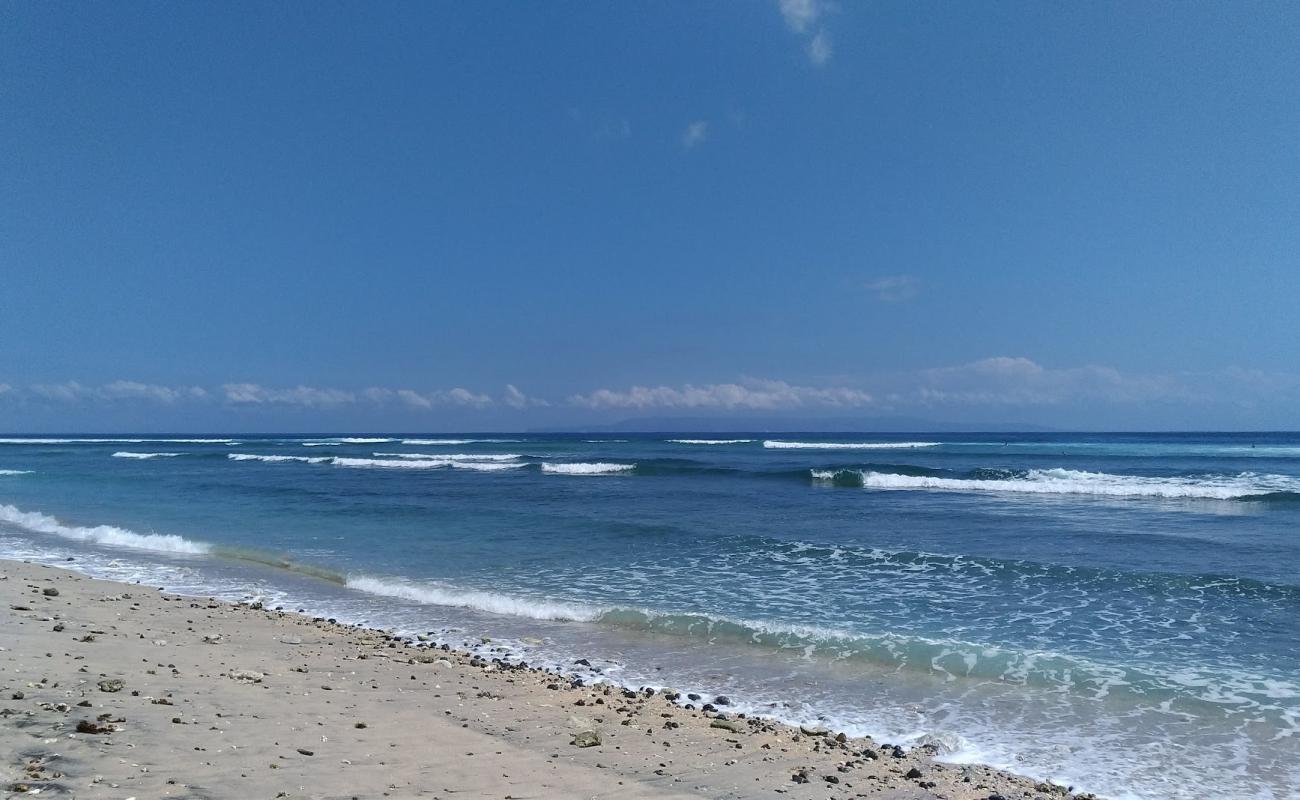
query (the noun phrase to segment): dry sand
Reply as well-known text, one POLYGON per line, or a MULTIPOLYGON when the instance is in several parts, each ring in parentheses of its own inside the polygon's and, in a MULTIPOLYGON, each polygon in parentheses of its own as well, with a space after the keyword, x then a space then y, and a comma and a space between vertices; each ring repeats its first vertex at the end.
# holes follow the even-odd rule
POLYGON ((728 715, 725 710, 688 709, 662 695, 603 686, 573 686, 567 678, 291 614, 161 593, 155 588, 95 580, 67 570, 0 560, 0 796, 100 798, 365 798, 390 797, 580 798, 947 798, 954 800, 1069 797, 1067 790, 983 767, 936 764, 923 748, 904 753, 881 743, 728 715))

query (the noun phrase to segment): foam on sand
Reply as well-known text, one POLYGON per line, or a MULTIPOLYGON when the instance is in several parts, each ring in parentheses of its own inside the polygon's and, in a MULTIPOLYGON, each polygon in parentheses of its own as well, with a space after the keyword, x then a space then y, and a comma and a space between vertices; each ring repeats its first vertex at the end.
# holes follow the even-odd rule
POLYGON ((555 474, 576 475, 608 475, 625 473, 635 469, 637 464, 608 463, 604 462, 580 463, 552 463, 546 462, 541 465, 542 472, 555 474))
POLYGON ((10 505, 0 505, 0 522, 29 532, 54 535, 91 544, 175 553, 203 554, 210 551, 210 546, 204 543, 192 541, 176 535, 142 534, 127 529, 109 525, 101 525, 90 527, 65 524, 53 517, 39 512, 26 512, 10 505))
POLYGON ((812 449, 827 450, 850 449, 914 449, 941 446, 941 442, 813 442, 764 440, 763 447, 770 449, 812 449))

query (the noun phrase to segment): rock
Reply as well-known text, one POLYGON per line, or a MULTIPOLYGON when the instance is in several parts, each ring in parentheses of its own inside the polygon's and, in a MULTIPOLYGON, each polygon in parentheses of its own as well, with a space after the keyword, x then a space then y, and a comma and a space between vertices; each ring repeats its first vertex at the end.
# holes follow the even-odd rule
POLYGON ((231 679, 242 682, 255 683, 261 683, 265 674, 252 670, 232 670, 228 675, 231 679))
POLYGON ((25 698, 25 693, 21 691, 14 691, 11 695, 11 699, 16 700, 21 700, 25 698))
POLYGON ((53 587, 50 587, 43 589, 42 594, 47 597, 57 597, 60 593, 58 589, 53 587))
POLYGON ((904 776, 909 779, 918 779, 923 777, 923 773, 917 768, 913 767, 904 776))
POLYGON ((826 736, 830 734, 829 730, 821 726, 816 726, 800 725, 800 732, 809 736, 826 736))
POLYGON ((101 691, 109 693, 117 692, 124 688, 125 684, 124 680, 116 678, 108 678, 98 682, 98 687, 101 691))
POLYGON ((748 730, 741 722, 734 720, 713 719, 709 727, 727 730, 736 733, 744 733, 748 730))
POLYGON ((575 734, 571 742, 572 745, 581 748, 585 748, 595 746, 602 744, 602 738, 599 732, 595 730, 589 729, 575 734))
POLYGON ((809 782, 808 772, 801 770, 791 775, 792 782, 800 784, 804 784, 809 782))
POLYGON ((314 751, 308 749, 302 748, 298 748, 297 752, 305 756, 314 756, 314 751))
POLYGON ((113 732, 114 728, 110 726, 101 725, 95 722, 88 720, 82 720, 77 723, 75 730, 79 733, 92 734, 101 734, 113 732))
POLYGON ((65 625, 62 623, 58 623, 53 626, 52 630, 55 632, 61 632, 65 629, 65 625))
POLYGON ((827 783, 832 784, 839 784, 840 780, 837 776, 833 775, 827 775, 823 776, 823 780, 827 783))
POLYGON ((730 698, 724 695, 720 695, 714 698, 714 704, 720 706, 724 706, 731 705, 731 701, 730 698))
POLYGON ((206 644, 219 644, 222 640, 222 634, 205 634, 202 638, 202 642, 206 644))

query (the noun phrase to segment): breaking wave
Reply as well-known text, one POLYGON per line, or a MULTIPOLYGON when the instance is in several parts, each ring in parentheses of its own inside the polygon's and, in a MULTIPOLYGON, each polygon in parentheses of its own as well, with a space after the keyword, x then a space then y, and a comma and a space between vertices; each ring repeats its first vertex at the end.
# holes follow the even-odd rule
POLYGON ((522 458, 520 454, 432 454, 375 452, 373 455, 380 458, 425 459, 440 459, 450 461, 481 461, 485 462, 504 461, 510 461, 522 458))
POLYGON ((911 449, 935 447, 940 446, 942 442, 812 442, 765 440, 762 446, 769 449, 813 449, 828 450, 851 449, 911 449))
POLYGON ((944 477, 932 475, 911 475, 862 470, 810 470, 814 480, 869 489, 994 492, 1172 499, 1181 498, 1227 500, 1284 496, 1300 493, 1300 479, 1279 475, 1244 472, 1234 475, 1222 475, 1155 477, 1121 475, 1058 468, 1022 470, 977 470, 965 477, 944 477))
POLYGON ((204 543, 192 541, 176 535, 156 534, 142 534, 127 529, 109 525, 101 525, 89 527, 64 524, 55 518, 40 512, 26 512, 10 505, 0 505, 0 522, 29 532, 54 535, 92 544, 175 553, 204 554, 210 551, 210 546, 204 543))
POLYGON ((228 439, 205 438, 197 439, 135 438, 5 438, 0 440, 0 444, 19 445, 24 444, 39 445, 62 444, 95 444, 118 443, 128 444, 151 443, 215 444, 235 444, 238 440, 228 439))
POLYGON ((517 443, 521 441, 517 439, 404 439, 400 441, 403 445, 428 446, 462 445, 466 444, 483 443, 517 443))
POLYGON ((556 463, 544 462, 541 466, 542 472, 546 473, 572 475, 608 475, 624 473, 635 469, 637 464, 607 463, 603 462, 581 463, 556 463))
POLYGON ((119 451, 112 454, 112 457, 118 458, 137 459, 143 460, 148 459, 168 457, 177 457, 183 455, 182 453, 168 452, 156 452, 146 453, 123 451, 119 451))
POLYGON ((669 443, 692 445, 725 445, 751 443, 755 441, 754 439, 669 439, 669 443))
POLYGON ((473 609, 490 613, 542 620, 575 621, 589 621, 597 619, 602 611, 598 608, 577 604, 522 597, 427 584, 415 584, 362 576, 351 576, 346 581, 347 587, 374 595, 411 601, 421 604, 473 609))
POLYGON ((11 476, 29 474, 33 471, 29 470, 0 469, 0 476, 11 476))
POLYGON ((310 463, 323 463, 331 460, 330 456, 311 457, 305 456, 248 454, 228 453, 227 459, 237 461, 255 461, 271 463, 293 462, 310 463))

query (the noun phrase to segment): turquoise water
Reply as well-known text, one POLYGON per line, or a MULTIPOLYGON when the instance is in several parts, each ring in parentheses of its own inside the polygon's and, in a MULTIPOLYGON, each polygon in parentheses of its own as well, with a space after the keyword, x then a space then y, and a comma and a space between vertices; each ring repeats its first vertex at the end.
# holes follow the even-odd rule
POLYGON ((366 437, 84 436, 0 439, 0 555, 56 562, 95 574, 234 599, 258 597, 277 605, 461 643, 486 637, 515 656, 625 683, 727 694, 743 708, 792 721, 819 720, 896 743, 937 742, 953 761, 983 761, 1119 798, 1300 798, 1300 434, 1143 435, 446 435, 366 437))

